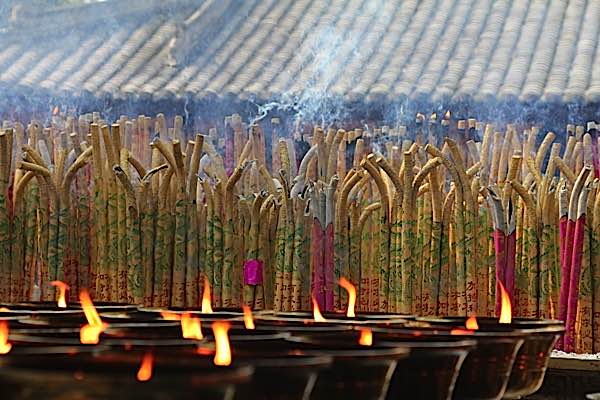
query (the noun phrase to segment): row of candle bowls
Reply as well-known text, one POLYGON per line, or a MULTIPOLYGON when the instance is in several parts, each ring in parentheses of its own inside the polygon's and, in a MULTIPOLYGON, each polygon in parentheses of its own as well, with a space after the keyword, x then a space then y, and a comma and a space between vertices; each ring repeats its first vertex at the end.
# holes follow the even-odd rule
POLYGON ((496 318, 418 318, 413 316, 369 313, 349 317, 341 313, 296 312, 290 313, 256 312, 252 315, 248 310, 216 310, 210 313, 197 310, 159 309, 107 303, 96 304, 95 311, 73 304, 63 310, 49 303, 0 304, 0 377, 1 389, 12 399, 198 399, 458 399, 482 399, 519 398, 535 392, 541 386, 552 348, 564 329, 561 321, 549 320, 516 319, 501 325, 496 318), (91 339, 83 336, 91 331, 91 339))

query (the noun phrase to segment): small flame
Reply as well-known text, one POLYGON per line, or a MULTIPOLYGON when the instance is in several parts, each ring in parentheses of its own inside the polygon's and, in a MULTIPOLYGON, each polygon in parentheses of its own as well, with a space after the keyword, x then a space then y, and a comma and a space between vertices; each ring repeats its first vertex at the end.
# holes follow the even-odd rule
POLYGON ((373 340, 373 336, 372 331, 368 328, 364 328, 360 330, 360 333, 359 344, 363 346, 372 346, 373 340))
POLYGON ((59 297, 57 303, 58 307, 61 308, 65 308, 67 307, 66 298, 66 291, 69 290, 69 286, 65 283, 61 281, 57 280, 50 282, 50 285, 58 288, 59 290, 59 297))
POLYGON ((313 297, 312 296, 313 310, 313 317, 315 322, 327 322, 327 320, 323 317, 321 313, 317 302, 315 298, 313 297))
POLYGON ((144 355, 139 369, 137 373, 137 381, 145 382, 151 379, 153 370, 153 364, 154 358, 152 352, 148 352, 144 354, 144 355))
POLYGON ((231 351, 229 342, 228 331, 230 327, 230 323, 226 322, 217 321, 212 324, 212 328, 215 340, 215 344, 216 350, 214 360, 214 364, 220 366, 227 366, 231 364, 231 351))
POLYGON ((251 309, 247 305, 243 305, 244 321, 245 327, 250 330, 255 329, 255 326, 253 318, 251 309))
POLYGON ((478 330, 479 328, 476 317, 473 315, 466 320, 466 328, 470 330, 478 330))
POLYGON ((356 290, 355 286, 345 278, 341 277, 339 281, 339 285, 345 289, 348 293, 348 302, 347 317, 352 318, 356 317, 355 316, 356 290))
POLYGON ((88 324, 81 327, 80 334, 80 341, 84 344, 97 344, 99 341, 99 335, 109 326, 101 320, 92 302, 88 292, 83 288, 80 293, 80 301, 88 324))
POLYGON ((501 282, 499 282, 500 289, 501 293, 501 310, 500 314, 499 323, 511 324, 512 319, 512 314, 511 307, 510 298, 506 290, 501 282))
POLYGON ((201 329, 200 319, 192 316, 188 313, 181 315, 181 322, 182 334, 185 339, 203 340, 203 335, 201 329))
POLYGON ((202 313, 213 313, 212 307, 211 304, 211 296, 210 285, 208 280, 205 276, 204 281, 204 288, 203 292, 201 309, 202 313))
POLYGON ((178 314, 173 312, 165 311, 161 311, 160 313, 162 318, 169 321, 178 321, 182 319, 181 315, 178 314))
POLYGON ((10 309, 9 309, 5 307, 0 307, 0 312, 10 312, 10 309))
POLYGON ((0 355, 2 355, 6 354, 10 352, 12 348, 12 343, 11 345, 8 341, 9 331, 8 322, 6 321, 0 321, 0 355))

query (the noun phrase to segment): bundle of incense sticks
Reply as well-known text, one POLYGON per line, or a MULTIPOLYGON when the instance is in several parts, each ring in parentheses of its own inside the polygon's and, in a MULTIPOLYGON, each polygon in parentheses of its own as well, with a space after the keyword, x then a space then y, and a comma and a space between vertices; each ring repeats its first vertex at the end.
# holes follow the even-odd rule
POLYGON ((70 295, 76 299, 80 289, 89 288, 96 299, 160 306, 197 307, 207 284, 212 291, 213 306, 296 311, 310 308, 312 296, 323 310, 342 310, 348 305, 347 293, 338 283, 343 277, 357 287, 359 310, 413 313, 424 315, 493 315, 499 313, 499 284, 507 288, 516 316, 559 318, 566 321, 567 333, 558 346, 569 351, 600 352, 600 206, 596 123, 567 127, 566 133, 541 135, 536 127, 486 125, 474 119, 455 121, 448 112, 441 118, 419 114, 411 129, 404 126, 346 130, 315 126, 303 133, 297 122, 291 140, 277 117, 267 125, 244 125, 239 114, 226 118, 223 133, 211 128, 207 136, 185 132, 182 117, 121 116, 116 122, 104 121, 98 112, 77 117, 54 116, 47 126, 32 120, 26 127, 18 122, 4 122, 0 134, 0 299, 15 301, 55 298, 55 290, 48 282, 63 279, 71 288, 70 295))

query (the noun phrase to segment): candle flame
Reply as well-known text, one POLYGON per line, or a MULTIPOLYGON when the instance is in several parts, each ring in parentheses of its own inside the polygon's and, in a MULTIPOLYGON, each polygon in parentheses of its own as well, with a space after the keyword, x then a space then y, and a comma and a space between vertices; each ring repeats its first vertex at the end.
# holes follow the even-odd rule
POLYGON ((65 283, 61 281, 57 280, 50 282, 50 285, 58 288, 59 292, 58 301, 57 299, 57 304, 59 308, 65 308, 67 307, 66 298, 66 292, 69 288, 69 286, 65 283))
POLYGON ((202 313, 213 313, 212 307, 211 304, 211 296, 210 285, 208 280, 205 276, 204 281, 204 287, 202 299, 201 309, 202 313))
POLYGON ((341 277, 339 281, 339 285, 345 289, 348 293, 348 306, 346 315, 350 318, 354 318, 355 316, 356 293, 356 289, 354 285, 345 278, 341 277))
POLYGON ((313 295, 312 299, 313 307, 313 317, 315 322, 325 322, 327 321, 323 316, 320 311, 318 304, 316 300, 313 295))
POLYGON ((243 305, 244 321, 244 322, 246 329, 251 329, 249 330, 255 329, 255 326, 253 318, 251 309, 247 305, 243 305))
POLYGON ((10 312, 10 309, 9 309, 5 307, 0 307, 0 312, 10 312))
POLYGON ((162 318, 169 321, 179 321, 182 319, 181 315, 178 314, 173 312, 167 311, 161 311, 160 313, 162 318))
POLYGON ((501 310, 500 314, 499 323, 510 324, 512 320, 512 315, 510 298, 506 290, 501 282, 499 282, 500 289, 501 293, 501 310))
POLYGON ((359 344, 363 346, 372 346, 373 340, 373 336, 372 331, 368 328, 364 328, 360 330, 360 333, 359 344))
POLYGON ((185 339, 203 340, 203 335, 201 329, 200 319, 193 317, 188 313, 181 315, 181 322, 182 334, 185 339))
POLYGON ((138 381, 143 382, 150 380, 152 376, 153 368, 153 360, 154 358, 152 353, 149 352, 144 354, 141 364, 136 376, 138 381))
POLYGON ((231 352, 228 334, 228 331, 230 327, 230 323, 219 321, 212 323, 212 328, 215 340, 215 344, 216 350, 214 360, 214 364, 220 366, 227 366, 231 364, 231 352))
POLYGON ((466 320, 466 328, 470 330, 478 330, 479 328, 477 320, 474 314, 466 320))
POLYGON ((2 355, 6 354, 10 352, 12 348, 12 343, 11 345, 8 341, 9 331, 8 322, 6 321, 0 321, 0 355, 2 355))
POLYGON ((82 289, 79 296, 82 307, 88 324, 81 327, 80 334, 80 341, 84 344, 97 344, 99 341, 99 335, 109 326, 102 321, 94 306, 87 290, 82 289))

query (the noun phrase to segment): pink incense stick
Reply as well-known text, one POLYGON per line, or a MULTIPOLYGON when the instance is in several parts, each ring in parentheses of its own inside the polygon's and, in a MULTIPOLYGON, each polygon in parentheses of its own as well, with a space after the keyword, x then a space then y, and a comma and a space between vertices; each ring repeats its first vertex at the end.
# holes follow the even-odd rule
POLYGON ((579 286, 582 262, 586 214, 587 199, 589 192, 589 188, 585 187, 581 192, 579 199, 577 220, 574 229, 572 251, 570 267, 571 268, 569 286, 566 326, 566 330, 564 338, 564 350, 567 352, 573 352, 575 349, 575 326, 577 310, 579 290, 579 286))

